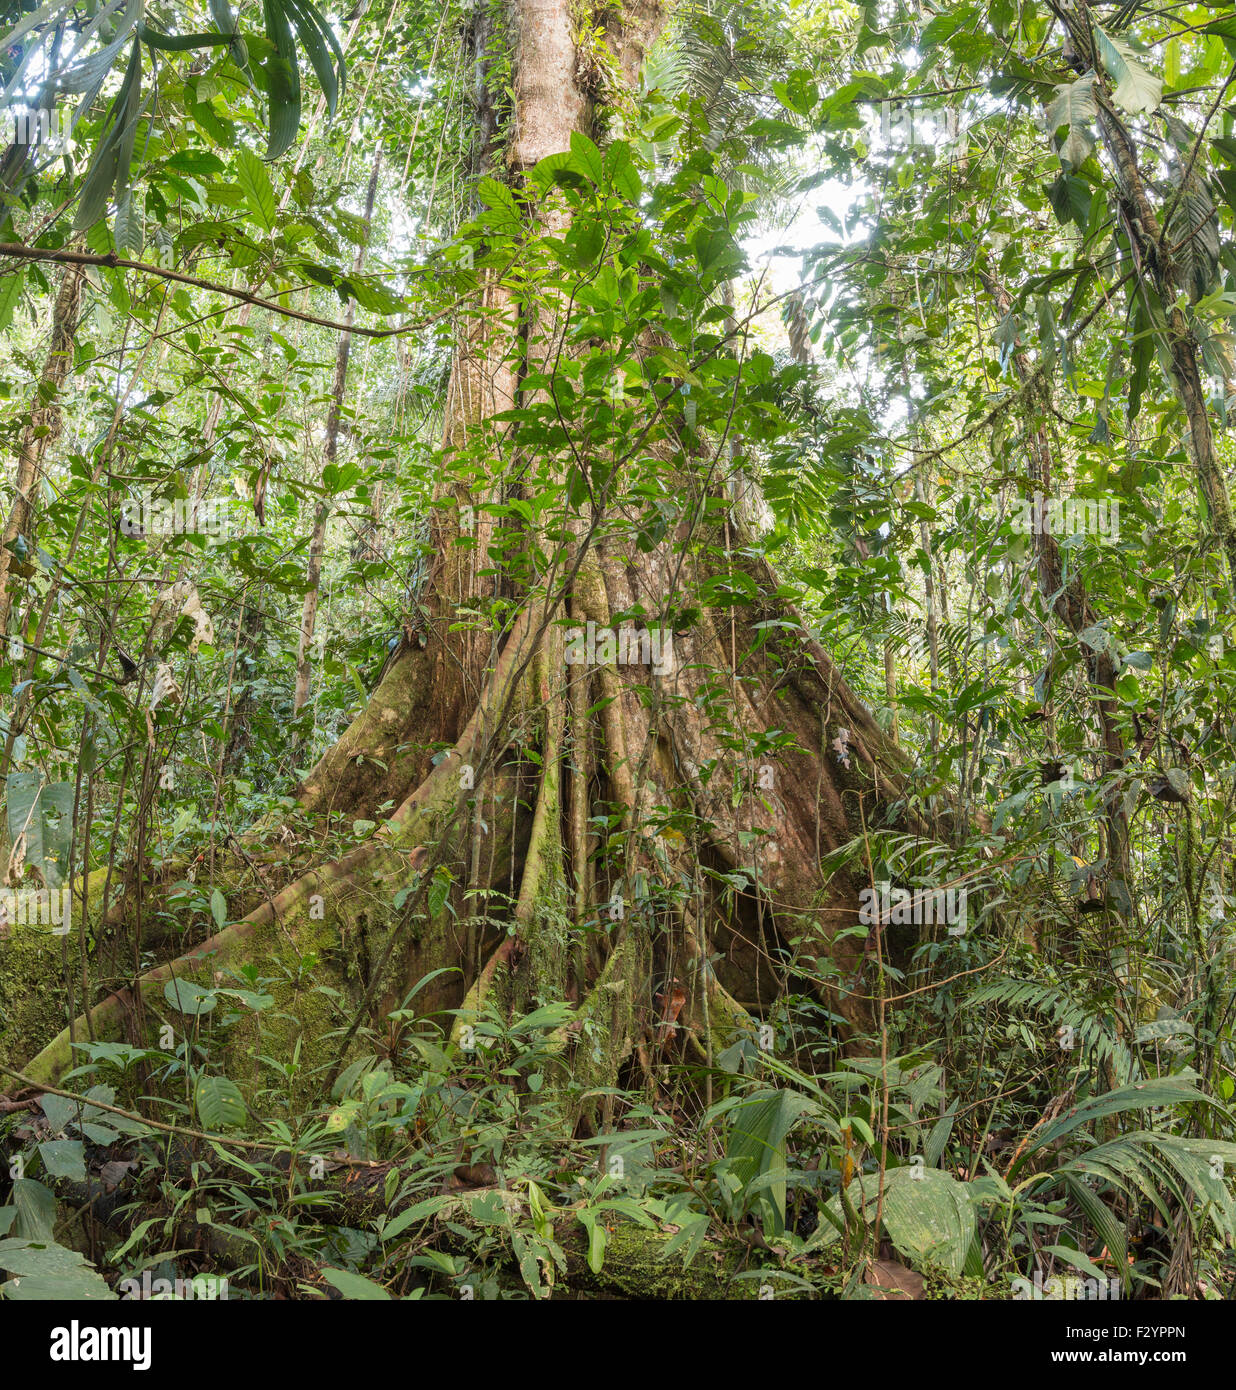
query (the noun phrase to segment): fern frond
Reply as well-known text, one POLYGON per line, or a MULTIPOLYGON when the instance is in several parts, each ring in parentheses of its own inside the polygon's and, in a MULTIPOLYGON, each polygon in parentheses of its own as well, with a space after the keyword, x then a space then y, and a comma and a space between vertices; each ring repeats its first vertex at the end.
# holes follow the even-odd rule
POLYGON ((1048 1017, 1057 1028, 1068 1027, 1073 1029, 1083 1050, 1100 1063, 1111 1063, 1123 1083, 1132 1082, 1142 1071, 1131 1050, 1097 1018, 1060 987, 1040 982, 1006 978, 991 981, 968 999, 972 1005, 993 1004, 1010 1009, 1025 1008, 1048 1017))

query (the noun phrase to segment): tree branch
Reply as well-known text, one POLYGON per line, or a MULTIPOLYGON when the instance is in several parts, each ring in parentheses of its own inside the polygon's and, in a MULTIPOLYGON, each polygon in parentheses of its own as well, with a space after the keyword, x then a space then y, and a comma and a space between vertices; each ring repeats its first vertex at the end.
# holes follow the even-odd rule
POLYGON ((425 327, 453 312, 455 304, 423 319, 394 328, 379 329, 358 327, 291 308, 242 290, 147 263, 121 258, 114 253, 97 254, 60 249, 32 247, 16 243, 0 243, 0 256, 14 258, 137 271, 198 289, 220 294, 280 315, 341 332, 349 331, 358 335, 378 339, 396 336, 425 327))

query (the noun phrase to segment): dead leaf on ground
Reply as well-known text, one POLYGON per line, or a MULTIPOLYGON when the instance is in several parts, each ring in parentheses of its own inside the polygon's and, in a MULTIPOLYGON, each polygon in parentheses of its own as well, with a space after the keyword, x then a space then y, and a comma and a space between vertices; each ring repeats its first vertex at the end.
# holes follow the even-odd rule
POLYGON ((482 1187, 496 1186, 498 1180, 495 1168, 488 1164, 458 1165, 452 1173, 452 1186, 482 1187))
POLYGON ((880 1290, 876 1297, 885 1300, 901 1301, 910 1300, 921 1300, 925 1298, 925 1282, 923 1277, 899 1262, 892 1260, 878 1260, 869 1265, 863 1282, 880 1290))
POLYGON ((127 1176, 129 1172, 137 1167, 137 1160, 114 1160, 104 1163, 99 1170, 99 1176, 103 1183, 107 1192, 113 1192, 127 1176))

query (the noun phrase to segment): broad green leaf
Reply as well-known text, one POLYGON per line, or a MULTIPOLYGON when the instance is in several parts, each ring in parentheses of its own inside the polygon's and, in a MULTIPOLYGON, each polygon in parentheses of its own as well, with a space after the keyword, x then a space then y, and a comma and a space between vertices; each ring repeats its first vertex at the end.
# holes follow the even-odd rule
POLYGON ((128 65, 119 91, 108 113, 106 134, 91 160, 74 221, 74 230, 85 230, 101 220, 113 195, 119 198, 127 188, 133 147, 141 102, 141 42, 134 36, 128 65))
POLYGON ((284 0, 288 15, 295 24, 299 40, 303 46, 321 86, 326 99, 329 116, 333 117, 336 111, 344 68, 341 51, 329 26, 309 0, 284 0), (331 53, 339 55, 339 72, 337 76, 331 53))
POLYGON ((353 1272, 331 1267, 324 1267, 321 1271, 326 1280, 342 1293, 346 1299, 372 1301, 389 1301, 392 1297, 387 1289, 371 1280, 353 1272))
POLYGON ((16 1237, 33 1241, 50 1241, 54 1231, 56 1215, 56 1201, 54 1193, 40 1182, 29 1178, 18 1178, 13 1181, 12 1200, 18 1214, 12 1233, 16 1237))
POLYGON ((199 1076, 194 1089, 194 1098, 199 1118, 204 1128, 212 1131, 243 1125, 246 1117, 246 1109, 240 1089, 229 1078, 210 1076, 199 1076))
MULTIPOLYGON (((964 1272, 966 1257, 976 1229, 975 1213, 965 1185, 941 1170, 918 1165, 886 1170, 882 1219, 890 1239, 900 1252, 912 1261, 936 1263, 959 1277, 964 1272)), ((868 1214, 873 1215, 875 1210, 869 1206, 868 1214)), ((869 1177, 866 1185, 874 1185, 869 1177)))
POLYGON ((589 1268, 595 1274, 599 1274, 603 1267, 607 1241, 607 1234, 603 1218, 600 1212, 594 1208, 585 1208, 577 1213, 578 1219, 585 1227, 588 1237, 588 1244, 586 1257, 589 1268))
POLYGON ((55 1134, 64 1132, 69 1123, 77 1119, 80 1107, 77 1102, 71 1099, 49 1093, 40 1097, 40 1104, 51 1131, 55 1134))
POLYGON ((0 1266, 14 1276, 0 1288, 5 1299, 21 1301, 109 1301, 117 1297, 80 1252, 68 1249, 50 1241, 38 1242, 21 1239, 0 1240, 0 1266))
POLYGON ((130 187, 118 201, 115 222, 115 238, 117 246, 122 252, 129 252, 134 259, 140 259, 144 246, 144 197, 130 187))
POLYGON ((213 1011, 217 1004, 217 997, 214 991, 203 987, 190 980, 174 979, 167 982, 164 987, 164 996, 170 1006, 182 1013, 194 1016, 201 1016, 213 1011))
POLYGON ((414 1223, 435 1215, 446 1205, 454 1199, 448 1194, 429 1198, 406 1209, 398 1214, 382 1227, 380 1234, 383 1241, 392 1240, 414 1223))
POLYGON ((1153 111, 1159 106, 1162 97, 1163 81, 1151 75, 1138 60, 1138 56, 1126 40, 1106 34, 1098 25, 1094 29, 1104 67, 1115 83, 1113 94, 1115 101, 1131 114, 1138 115, 1153 111))
POLYGON ((281 0, 262 0, 267 35, 276 50, 265 63, 268 88, 268 136, 267 159, 274 159, 284 154, 295 140, 299 127, 301 109, 300 80, 297 54, 285 8, 281 0))
POLYGON ((1212 1100, 1194 1084, 1197 1077, 1187 1072, 1176 1076, 1148 1080, 1091 1097, 1072 1107, 1051 1123, 1038 1130, 1018 1159, 1018 1168, 1031 1156, 1080 1127, 1102 1117, 1129 1111, 1196 1102, 1214 1104, 1212 1100))
POLYGON ((262 161, 253 152, 242 148, 237 153, 237 169, 239 182, 247 202, 257 221, 264 231, 269 232, 274 229, 277 209, 277 200, 267 171, 262 161))
POLYGON ((1056 87, 1056 95, 1046 110, 1046 123, 1049 135, 1053 135, 1065 126, 1069 132, 1058 150, 1061 159, 1077 169, 1089 156, 1095 142, 1089 125, 1095 118, 1097 110, 1093 91, 1093 74, 1056 87))
POLYGON ((20 301, 25 282, 25 278, 18 267, 11 267, 0 281, 0 333, 4 332, 12 321, 13 316, 20 301))
POLYGON ((5 783, 9 843, 14 846, 24 835, 24 863, 37 867, 49 889, 59 889, 67 879, 72 838, 72 816, 75 785, 71 782, 48 783, 37 773, 15 772, 8 775, 5 783))
MULTIPOLYGON (((733 1112, 726 1150, 731 1172, 739 1183, 744 1202, 749 1189, 757 1177, 786 1168, 785 1140, 796 1121, 815 1104, 811 1100, 788 1088, 757 1095, 739 1105, 733 1112)), ((767 1188, 755 1194, 764 1219, 766 1232, 778 1235, 785 1227, 786 1183, 775 1179, 767 1188)))
POLYGON ((50 1177, 81 1182, 86 1180, 84 1143, 79 1140, 62 1139, 46 1141, 39 1145, 39 1151, 50 1177))

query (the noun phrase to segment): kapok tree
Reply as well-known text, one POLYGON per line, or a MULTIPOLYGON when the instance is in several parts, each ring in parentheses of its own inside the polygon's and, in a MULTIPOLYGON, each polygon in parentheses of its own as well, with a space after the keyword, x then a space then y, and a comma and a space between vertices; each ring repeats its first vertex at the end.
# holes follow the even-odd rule
MULTIPOLYGON (((432 976, 417 996, 418 1012, 458 1009, 458 1027, 491 1006, 505 1013, 562 1004, 561 1053, 579 1085, 608 1084, 671 1045, 709 1059, 805 981, 826 996, 843 1030, 869 1024, 879 943, 856 932, 859 881, 822 868, 824 857, 875 825, 905 790, 905 762, 804 625, 743 517, 744 459, 785 430, 771 358, 752 344, 750 318, 727 303, 726 287, 746 266, 740 244, 752 199, 717 176, 728 149, 689 102, 660 120, 657 138, 678 134, 685 157, 677 171, 651 180, 634 133, 637 76, 666 14, 647 0, 605 10, 583 45, 572 5, 514 0, 505 15, 513 100, 479 109, 491 171, 479 186, 484 208, 460 238, 452 290, 467 297, 457 317, 426 588, 397 654, 363 712, 297 789, 305 814, 377 827, 340 858, 316 863, 311 843, 267 825, 251 835, 222 876, 232 922, 198 947, 98 1003, 71 1036, 143 1040, 170 979, 211 983, 248 963, 309 959, 341 989, 335 1054, 432 976)), ((68 1029, 24 1068, 49 1083, 71 1063, 68 1029)))

